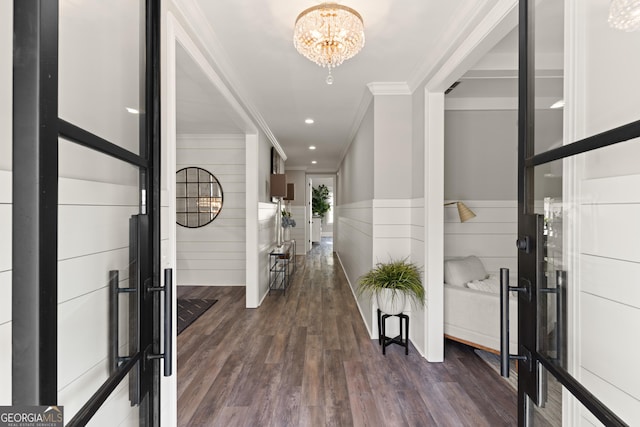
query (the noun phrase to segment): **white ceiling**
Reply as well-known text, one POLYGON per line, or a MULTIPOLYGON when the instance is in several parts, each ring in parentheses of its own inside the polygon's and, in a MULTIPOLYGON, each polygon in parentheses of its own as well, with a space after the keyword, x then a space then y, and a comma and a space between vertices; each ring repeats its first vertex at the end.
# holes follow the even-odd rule
MULTIPOLYGON (((298 54, 292 43, 293 24, 299 12, 319 2, 311 0, 288 1, 276 0, 174 0, 195 27, 213 60, 216 71, 261 125, 266 127, 287 155, 286 169, 302 169, 312 173, 335 172, 358 124, 369 82, 404 82, 411 91, 434 71, 443 57, 466 36, 472 24, 499 0, 403 0, 348 0, 341 3, 354 8, 364 17, 366 44, 362 51, 333 71, 335 81, 332 86, 325 83, 327 71, 298 54), (303 122, 308 116, 316 121, 312 126, 303 122), (308 151, 308 145, 315 145, 318 150, 308 151)), ((186 52, 177 48, 177 65, 178 133, 244 133, 241 122, 219 92, 186 52)), ((516 54, 517 43, 506 40, 497 46, 493 56, 503 58, 516 54)), ((459 92, 458 96, 486 96, 474 93, 471 79, 461 84, 452 94, 459 92)), ((479 69, 486 73, 492 61, 488 60, 486 64, 479 63, 479 69)), ((480 85, 487 89, 486 78, 480 85)))

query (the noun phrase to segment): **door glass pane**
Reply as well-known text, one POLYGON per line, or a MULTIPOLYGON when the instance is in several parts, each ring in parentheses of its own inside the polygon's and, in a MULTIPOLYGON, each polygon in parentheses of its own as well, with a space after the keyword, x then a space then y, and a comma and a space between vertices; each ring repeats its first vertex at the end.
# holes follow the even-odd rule
POLYGON ((144 86, 142 77, 144 72, 144 9, 142 0, 61 0, 59 22, 59 117, 134 153, 139 153, 140 132, 144 101, 144 86))
POLYGON ((534 21, 535 34, 534 41, 535 45, 534 54, 535 74, 534 91, 535 113, 535 137, 534 152, 537 154, 563 145, 563 107, 564 99, 563 89, 564 61, 564 1, 558 0, 542 0, 536 3, 534 21))
POLYGON ((640 177, 626 157, 630 152, 640 149, 640 142, 630 141, 586 153, 570 159, 536 167, 536 210, 544 215, 544 259, 541 267, 545 273, 538 292, 538 332, 539 354, 574 377, 610 409, 632 426, 640 422, 638 407, 640 368, 637 363, 638 341, 628 339, 630 325, 640 325, 640 289, 637 285, 640 274, 640 251, 636 243, 640 230, 640 177), (574 183, 563 183, 562 170, 573 170, 574 183))
POLYGON ((580 64, 576 77, 576 87, 581 88, 576 93, 576 106, 585 112, 582 122, 584 129, 578 137, 582 138, 594 135, 639 119, 640 115, 640 104, 637 97, 640 92, 640 55, 635 54, 640 43, 640 34, 637 16, 635 31, 631 32, 614 26, 623 23, 624 19, 638 13, 638 5, 631 6, 631 2, 618 0, 612 1, 600 1, 590 0, 576 2, 582 23, 577 30, 576 58, 580 64))
MULTIPOLYGON (((113 370, 111 346, 116 329, 110 329, 110 272, 118 271, 119 288, 128 288, 131 261, 129 247, 129 218, 139 212, 138 169, 115 159, 60 139, 59 186, 58 259, 58 403, 65 406, 65 419, 70 420, 107 379, 113 370)), ((102 416, 96 414, 91 425, 114 426, 128 420, 137 423, 138 408, 130 406, 128 378, 120 384, 101 408, 102 416)), ((123 356, 131 354, 129 324, 137 319, 137 313, 129 314, 130 301, 136 297, 136 293, 123 293, 118 296, 118 355, 123 356)))
POLYGON ((537 405, 527 398, 527 426, 544 427, 558 427, 563 425, 563 395, 568 394, 564 388, 544 367, 540 366, 541 389, 541 405, 537 405))

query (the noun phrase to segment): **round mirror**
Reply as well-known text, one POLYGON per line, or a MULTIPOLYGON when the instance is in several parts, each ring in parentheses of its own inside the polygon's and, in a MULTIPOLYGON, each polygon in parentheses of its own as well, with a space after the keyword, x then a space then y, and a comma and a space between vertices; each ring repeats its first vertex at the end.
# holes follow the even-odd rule
POLYGON ((221 211, 223 203, 223 192, 222 187, 216 177, 206 170, 196 167, 187 167, 178 171, 176 175, 176 222, 180 225, 185 227, 194 228, 205 226, 214 220, 221 211))

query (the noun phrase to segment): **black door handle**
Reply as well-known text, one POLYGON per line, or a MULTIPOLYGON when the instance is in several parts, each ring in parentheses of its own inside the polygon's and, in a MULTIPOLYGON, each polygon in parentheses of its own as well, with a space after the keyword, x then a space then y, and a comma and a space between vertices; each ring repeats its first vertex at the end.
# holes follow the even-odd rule
POLYGON ((172 293, 172 268, 164 269, 164 286, 160 287, 152 287, 148 288, 149 291, 160 292, 165 292, 164 307, 164 352, 160 354, 152 354, 147 357, 150 359, 158 359, 162 358, 164 361, 164 376, 168 377, 172 375, 172 338, 173 334, 172 319, 172 302, 173 298, 172 293))

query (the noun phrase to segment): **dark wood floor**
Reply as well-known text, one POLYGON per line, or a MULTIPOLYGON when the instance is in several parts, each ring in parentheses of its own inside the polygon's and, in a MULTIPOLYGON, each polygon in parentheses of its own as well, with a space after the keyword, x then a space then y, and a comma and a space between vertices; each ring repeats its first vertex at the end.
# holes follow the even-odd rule
POLYGON ((179 287, 178 296, 213 297, 220 300, 178 337, 178 426, 507 426, 516 425, 516 393, 469 348, 458 343, 446 342, 445 363, 428 363, 412 347, 407 357, 400 346, 388 346, 386 356, 382 355, 377 340, 370 339, 345 278, 330 245, 324 243, 315 247, 307 257, 298 257, 298 270, 286 295, 275 293, 267 297, 259 309, 245 309, 244 287, 179 287))

